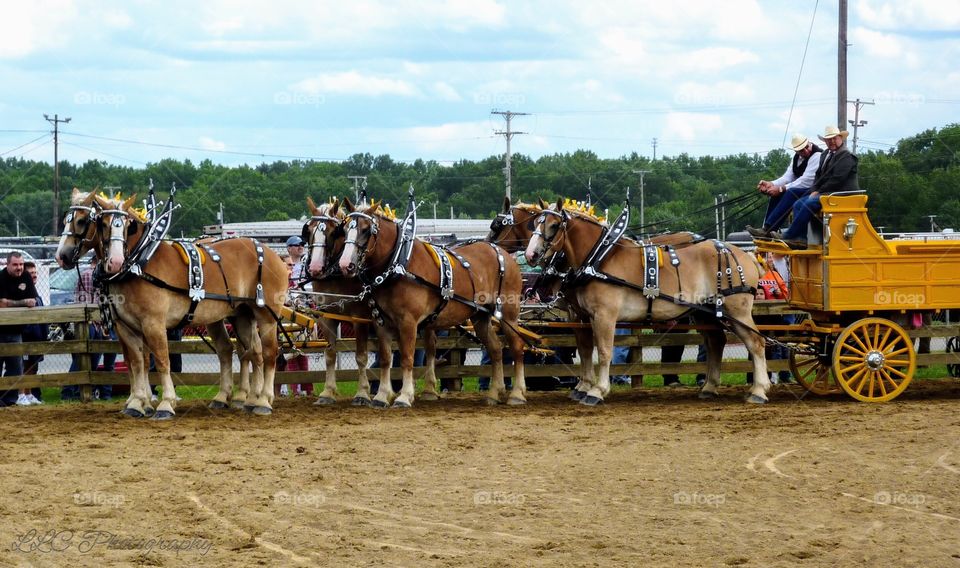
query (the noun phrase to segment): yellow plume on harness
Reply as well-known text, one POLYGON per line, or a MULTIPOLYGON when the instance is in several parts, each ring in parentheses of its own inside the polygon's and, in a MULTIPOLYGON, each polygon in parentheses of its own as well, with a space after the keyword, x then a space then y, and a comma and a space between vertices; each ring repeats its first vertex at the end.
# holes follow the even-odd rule
MULTIPOLYGON (((180 257, 182 261, 185 265, 189 265, 189 258, 187 254, 185 249, 182 244, 178 242, 174 242, 174 249, 178 252, 180 257)), ((203 249, 199 247, 196 247, 197 251, 198 251, 201 265, 204 265, 206 261, 206 255, 203 249)))

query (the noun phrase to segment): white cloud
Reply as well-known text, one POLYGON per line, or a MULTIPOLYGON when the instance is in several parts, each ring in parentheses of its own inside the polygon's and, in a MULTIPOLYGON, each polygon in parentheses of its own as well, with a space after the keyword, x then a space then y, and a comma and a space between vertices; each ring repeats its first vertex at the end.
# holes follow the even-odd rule
POLYGON ((208 150, 224 151, 227 147, 225 143, 206 136, 201 136, 198 141, 201 147, 208 150))
POLYGON ((3 4, 3 15, 0 19, 0 59, 22 57, 37 51, 61 46, 69 36, 69 24, 76 14, 76 9, 71 0, 42 0, 34 2, 18 2, 3 4))
POLYGON ((433 84, 433 89, 436 94, 441 100, 455 102, 464 100, 463 99, 454 87, 443 81, 439 81, 433 84))
POLYGON ((861 27, 856 27, 851 30, 850 38, 854 48, 863 48, 867 55, 884 58, 896 58, 904 55, 905 49, 902 41, 895 35, 876 31, 861 27))
POLYGON ((676 112, 668 114, 665 119, 662 137, 669 139, 679 139, 685 142, 693 142, 704 139, 709 135, 720 132, 724 126, 722 118, 717 115, 709 114, 676 112))
POLYGON ((960 4, 954 1, 934 2, 927 0, 891 0, 884 1, 862 0, 854 5, 854 17, 868 27, 877 28, 891 31, 900 30, 929 30, 956 31, 960 26, 960 4))
POLYGON ((417 88, 411 83, 401 80, 361 74, 357 71, 347 71, 347 72, 323 74, 310 78, 305 79, 295 84, 291 88, 297 91, 318 95, 329 94, 344 94, 376 97, 384 95, 415 96, 419 94, 417 88))

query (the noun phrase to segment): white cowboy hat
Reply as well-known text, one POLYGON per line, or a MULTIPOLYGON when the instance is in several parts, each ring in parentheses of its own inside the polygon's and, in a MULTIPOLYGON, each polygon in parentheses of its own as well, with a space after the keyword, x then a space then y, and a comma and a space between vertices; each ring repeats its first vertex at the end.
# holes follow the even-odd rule
POLYGON ((810 140, 804 135, 799 133, 793 133, 790 145, 794 151, 798 152, 802 150, 806 147, 810 140))
POLYGON ((838 136, 842 136, 845 140, 849 134, 847 130, 841 131, 835 126, 826 126, 824 135, 818 137, 820 140, 825 141, 829 139, 838 136))

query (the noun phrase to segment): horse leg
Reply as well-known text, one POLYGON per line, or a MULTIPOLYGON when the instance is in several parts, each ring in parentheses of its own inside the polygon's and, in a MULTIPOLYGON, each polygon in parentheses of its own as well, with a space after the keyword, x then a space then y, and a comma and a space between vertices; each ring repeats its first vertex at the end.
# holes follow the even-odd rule
POLYGON ((713 399, 719 396, 717 390, 720 384, 720 367, 723 353, 726 342, 726 335, 722 329, 702 330, 701 332, 707 352, 707 363, 706 380, 699 394, 699 398, 704 399, 713 399))
POLYGON ((440 399, 437 387, 437 381, 435 369, 437 345, 437 335, 435 330, 431 329, 424 330, 425 352, 425 370, 424 389, 421 395, 422 400, 433 401, 440 399))
POLYGON ((274 397, 274 386, 276 366, 276 361, 279 351, 279 346, 277 332, 277 321, 268 313, 258 318, 258 326, 260 331, 259 342, 262 351, 259 358, 254 360, 260 365, 255 367, 254 380, 254 393, 256 393, 256 386, 260 387, 259 393, 256 397, 252 412, 257 415, 268 415, 272 413, 272 401, 274 397))
POLYGON ((144 324, 144 337, 149 350, 153 353, 156 369, 160 377, 162 389, 162 399, 152 419, 165 420, 175 417, 176 394, 170 371, 170 365, 166 329, 162 322, 155 321, 144 324))
POLYGON ((524 370, 524 341, 520 335, 516 330, 517 321, 501 322, 501 329, 510 345, 514 368, 513 387, 509 395, 507 402, 508 405, 523 405, 527 403, 526 396, 526 388, 524 370))
POLYGON ((131 417, 142 418, 153 413, 153 409, 150 403, 149 386, 144 365, 143 348, 142 338, 136 333, 120 322, 116 326, 118 338, 121 344, 124 360, 128 362, 128 375, 130 383, 130 393, 122 413, 131 417))
POLYGON ((357 392, 352 403, 355 406, 371 406, 368 360, 369 355, 368 348, 369 328, 367 324, 357 324, 354 326, 356 339, 355 349, 355 360, 357 365, 358 377, 357 392))
POLYGON ((490 388, 487 392, 485 402, 489 405, 496 405, 500 403, 501 396, 506 394, 503 370, 503 350, 502 343, 493 330, 489 316, 481 316, 473 319, 474 327, 478 337, 483 343, 490 357, 492 368, 490 388))
POLYGON ((224 322, 220 321, 207 326, 207 330, 216 350, 220 365, 220 387, 218 392, 209 404, 210 409, 224 409, 229 408, 229 400, 232 393, 233 383, 232 367, 233 355, 233 347, 229 339, 224 322))
POLYGON ((616 319, 615 314, 605 313, 595 314, 591 322, 594 342, 598 353, 598 380, 590 389, 580 403, 589 406, 594 406, 602 402, 605 396, 610 393, 609 371, 613 353, 616 319))
POLYGON ((336 321, 324 318, 320 318, 317 323, 321 326, 323 336, 327 339, 328 346, 325 350, 325 383, 323 391, 319 395, 315 405, 334 405, 336 402, 337 388, 336 384, 337 350, 336 321))
MULTIPOLYGON (((415 397, 415 383, 413 371, 416 338, 417 334, 416 330, 417 324, 412 318, 407 318, 399 323, 398 329, 400 358, 403 380, 400 393, 392 405, 396 408, 408 408, 413 405, 415 397)), ((434 342, 437 340, 434 333, 434 342)))
POLYGON ((771 385, 767 369, 765 353, 765 339, 757 333, 757 329, 749 310, 740 320, 744 325, 734 325, 734 332, 743 342, 753 357, 754 369, 754 380, 750 395, 747 399, 748 403, 761 404, 768 402, 767 394, 771 385))
POLYGON ((378 358, 380 365, 380 380, 379 389, 377 394, 373 401, 372 406, 376 408, 384 408, 388 407, 393 398, 394 394, 390 377, 390 370, 392 366, 392 333, 385 327, 379 326, 377 331, 378 343, 378 358))
POLYGON ((250 376, 253 371, 254 361, 256 351, 260 350, 259 341, 257 336, 253 319, 245 315, 238 315, 233 322, 233 329, 238 341, 237 353, 240 364, 240 379, 237 393, 231 393, 230 404, 231 408, 238 409, 243 408, 250 391, 250 376))
POLYGON ((574 328, 576 346, 580 360, 581 373, 577 384, 571 392, 569 397, 573 400, 578 401, 582 400, 593 386, 594 380, 593 354, 594 348, 593 334, 591 329, 587 328, 574 328))

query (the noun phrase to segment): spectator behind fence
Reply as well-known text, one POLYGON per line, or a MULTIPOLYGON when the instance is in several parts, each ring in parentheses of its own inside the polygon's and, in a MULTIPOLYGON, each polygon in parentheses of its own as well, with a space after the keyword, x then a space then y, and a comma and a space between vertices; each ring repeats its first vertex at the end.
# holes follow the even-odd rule
MULTIPOLYGON (((309 358, 303 354, 283 353, 278 353, 278 370, 285 371, 309 371, 309 358)), ((289 384, 283 384, 276 387, 278 396, 308 396, 313 394, 313 384, 309 383, 289 384)), ((296 288, 298 280, 295 276, 299 262, 289 254, 281 254, 280 257, 287 265, 289 288, 296 288)), ((292 237, 288 240, 288 250, 292 248, 297 249, 302 253, 302 245, 295 247, 289 246, 289 242, 302 242, 299 237, 292 237)), ((292 298, 288 296, 288 306, 291 302, 292 298)), ((302 264, 300 269, 302 273, 302 264)))
MULTIPOLYGON (((87 266, 81 270, 75 290, 75 303, 99 303, 99 298, 93 286, 93 273, 96 266, 96 258, 94 257, 87 266)), ((97 371, 102 358, 104 371, 113 373, 117 353, 90 353, 90 370, 97 371)), ((88 326, 90 340, 110 339, 116 340, 117 338, 114 332, 107 333, 100 322, 90 322, 88 326)), ((76 385, 68 385, 61 388, 61 400, 78 400, 80 396, 80 387, 76 385)), ((108 400, 112 395, 112 385, 94 385, 94 399, 108 400)), ((80 356, 74 353, 69 371, 76 372, 80 370, 80 356)))
MULTIPOLYGON (((12 252, 7 255, 5 268, 0 273, 0 308, 21 307, 35 307, 36 303, 37 292, 29 275, 24 270, 24 261, 22 255, 16 252, 12 252)), ((3 377, 12 376, 19 376, 23 374, 23 358, 19 355, 0 357, 0 366, 3 377)), ((22 342, 23 325, 2 325, 0 329, 0 344, 18 344, 22 342)), ((10 406, 17 403, 18 391, 15 389, 0 391, 0 406, 10 406)))
MULTIPOLYGON (((39 342, 47 340, 49 333, 49 325, 37 323, 25 325, 22 336, 24 342, 39 342)), ((38 386, 32 389, 21 389, 17 401, 17 405, 35 405, 42 404, 41 390, 38 386)), ((23 363, 23 375, 37 375, 40 361, 45 357, 41 355, 25 355, 23 363)), ((27 261, 23 264, 36 289, 38 278, 38 272, 36 264, 32 261, 27 261)), ((43 301, 38 292, 36 299, 36 307, 43 307, 43 301)))

